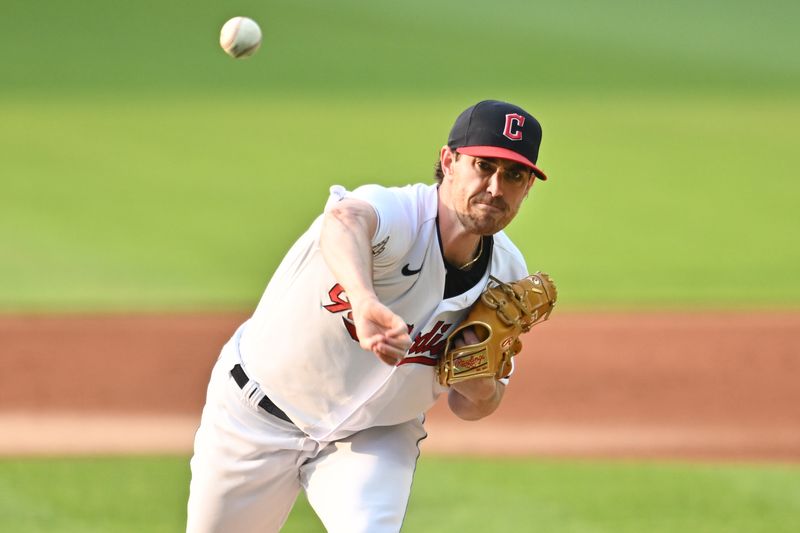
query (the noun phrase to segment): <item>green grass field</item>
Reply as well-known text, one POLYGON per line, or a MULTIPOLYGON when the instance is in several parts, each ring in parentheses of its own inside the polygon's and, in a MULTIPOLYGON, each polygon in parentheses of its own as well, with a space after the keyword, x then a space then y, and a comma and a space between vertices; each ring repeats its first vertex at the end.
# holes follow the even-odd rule
POLYGON ((116 7, 100 1, 48 5, 12 0, 0 22, 0 59, 5 67, 0 92, 0 243, 0 311, 203 309, 251 308, 283 252, 319 211, 329 184, 404 183, 429 180, 431 166, 456 114, 479 99, 493 97, 519 102, 542 120, 545 132, 540 162, 552 180, 537 184, 519 219, 508 229, 534 268, 549 271, 558 282, 563 307, 797 307, 800 302, 800 249, 790 236, 800 225, 800 186, 792 164, 800 115, 800 59, 793 22, 800 13, 797 2, 772 1, 764 6, 717 0, 645 5, 634 1, 545 3, 505 0, 488 5, 483 2, 279 2, 242 1, 220 8, 216 2, 145 2, 116 7), (216 46, 218 28, 229 17, 244 12, 263 24, 267 39, 256 57, 232 61, 216 46), (31 26, 20 21, 35 21, 36 39, 30 39, 31 26))
MULTIPOLYGON (((797 467, 729 465, 704 466, 673 463, 616 463, 424 458, 418 466, 404 531, 438 533, 523 531, 584 533, 671 533, 678 531, 697 533, 795 533, 800 527, 800 471, 797 467)), ((155 457, 151 458, 33 459, 0 461, 0 530, 18 533, 173 532, 184 529, 188 476, 188 458, 155 457)), ((324 531, 306 501, 301 496, 283 531, 293 533, 324 531)))

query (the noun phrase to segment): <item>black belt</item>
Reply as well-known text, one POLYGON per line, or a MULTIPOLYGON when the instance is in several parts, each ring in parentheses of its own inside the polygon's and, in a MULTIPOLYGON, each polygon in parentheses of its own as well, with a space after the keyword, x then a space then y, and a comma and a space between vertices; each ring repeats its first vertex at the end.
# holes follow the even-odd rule
MULTIPOLYGON (((259 402, 258 405, 267 412, 281 419, 290 423, 293 423, 290 418, 265 395, 259 402)), ((244 371, 240 364, 236 364, 230 372, 235 381, 242 390, 250 380, 244 371)))

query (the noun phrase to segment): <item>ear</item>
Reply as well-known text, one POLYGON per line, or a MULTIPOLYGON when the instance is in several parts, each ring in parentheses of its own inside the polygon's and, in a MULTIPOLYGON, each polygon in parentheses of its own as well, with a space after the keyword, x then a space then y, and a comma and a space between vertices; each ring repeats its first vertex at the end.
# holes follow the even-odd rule
POLYGON ((455 152, 446 145, 441 148, 440 153, 440 163, 442 171, 446 177, 453 173, 453 166, 455 162, 455 152))

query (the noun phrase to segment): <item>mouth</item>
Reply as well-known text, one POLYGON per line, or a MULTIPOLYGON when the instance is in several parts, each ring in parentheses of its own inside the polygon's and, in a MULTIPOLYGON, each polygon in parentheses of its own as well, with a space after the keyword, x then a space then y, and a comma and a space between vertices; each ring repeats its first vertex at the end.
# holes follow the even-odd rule
POLYGON ((504 212, 508 209, 508 205, 502 197, 493 197, 488 194, 484 193, 478 195, 473 198, 474 203, 479 206, 490 209, 504 212))
POLYGON ((502 202, 492 202, 476 201, 475 205, 479 207, 490 211, 494 211, 505 212, 508 207, 502 202))
POLYGON ((491 212, 502 212, 502 210, 494 205, 478 203, 477 205, 478 209, 491 212))

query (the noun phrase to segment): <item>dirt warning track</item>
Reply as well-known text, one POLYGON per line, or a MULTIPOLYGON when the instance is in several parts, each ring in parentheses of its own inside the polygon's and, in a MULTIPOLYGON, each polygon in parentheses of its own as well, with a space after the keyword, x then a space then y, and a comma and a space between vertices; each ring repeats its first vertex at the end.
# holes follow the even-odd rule
MULTIPOLYGON (((471 454, 496 453, 599 457, 679 457, 800 461, 800 312, 723 313, 657 313, 561 313, 523 338, 525 347, 503 404, 495 414, 479 422, 462 422, 450 414, 441 400, 428 415, 429 438, 423 443, 423 452, 471 454)), ((209 372, 222 345, 246 316, 242 314, 196 314, 190 315, 0 316, 0 454, 144 452, 188 452, 199 417, 209 372)))

